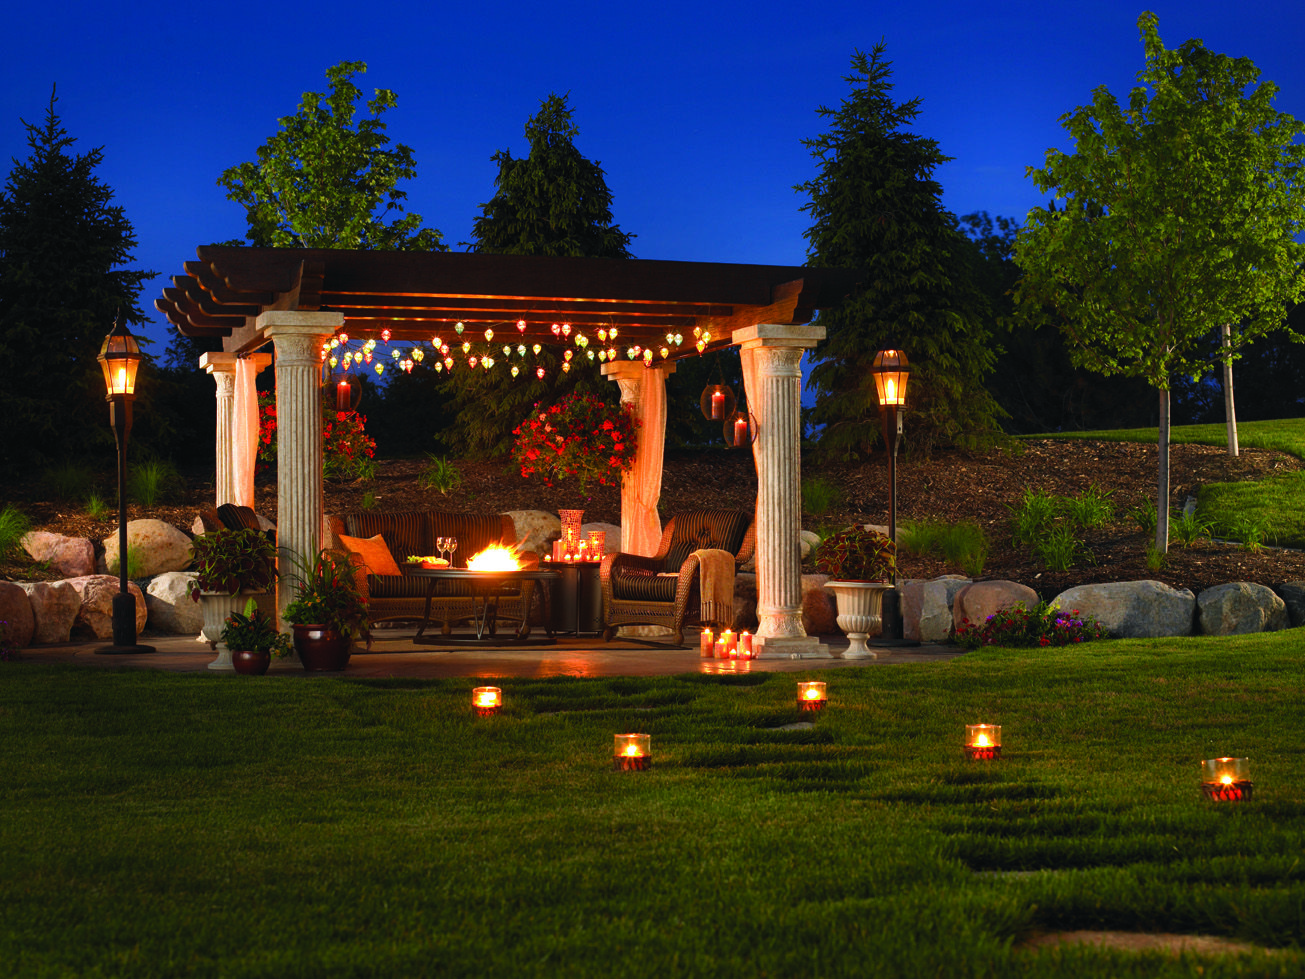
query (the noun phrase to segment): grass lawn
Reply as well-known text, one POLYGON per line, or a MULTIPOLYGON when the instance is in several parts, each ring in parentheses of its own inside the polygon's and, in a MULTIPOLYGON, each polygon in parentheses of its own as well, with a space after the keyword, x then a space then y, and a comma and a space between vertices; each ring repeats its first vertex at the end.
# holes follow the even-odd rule
MULTIPOLYGON (((1246 525, 1258 527, 1263 531, 1263 542, 1298 548, 1305 547, 1305 474, 1298 471, 1254 482, 1214 483, 1201 487, 1197 500, 1197 512, 1221 537, 1244 541, 1246 525)), ((1305 418, 1238 423, 1238 438, 1240 447, 1270 449, 1305 458, 1305 418)), ((1078 438, 1155 444, 1158 439, 1158 428, 1055 433, 1030 438, 1078 438)), ((1223 423, 1172 427, 1171 442, 1227 446, 1226 429, 1223 423)))
POLYGON ((5 976, 853 976, 1198 975, 1301 975, 1305 926, 1305 663, 1298 631, 1235 638, 1100 642, 1058 651, 980 650, 946 664, 826 671, 831 704, 810 729, 782 730, 797 721, 794 674, 652 678, 504 680, 505 713, 477 720, 468 707, 475 680, 382 682, 294 676, 257 679, 0 664, 0 958, 5 976), (1095 949, 1013 951, 1020 937, 1033 929, 1105 928, 1227 935, 1273 948, 1274 953, 1201 960, 1095 949), (1208 804, 1199 791, 1199 759, 1225 753, 1250 756, 1257 797, 1244 804, 1208 804), (1006 757, 995 763, 965 763, 959 744, 966 722, 1002 723, 1006 757), (655 765, 647 774, 611 771, 613 733, 650 731, 655 765))

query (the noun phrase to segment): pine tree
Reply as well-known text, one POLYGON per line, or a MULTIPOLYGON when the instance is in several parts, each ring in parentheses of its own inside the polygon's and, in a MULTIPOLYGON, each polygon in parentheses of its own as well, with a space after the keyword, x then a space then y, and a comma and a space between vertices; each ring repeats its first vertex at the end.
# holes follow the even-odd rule
POLYGON ((4 383, 0 383, 0 414, 8 431, 23 435, 0 440, 0 470, 12 474, 62 455, 73 456, 91 446, 112 447, 113 440, 104 405, 104 385, 96 356, 120 309, 132 325, 146 321, 137 304, 142 285, 156 273, 122 268, 133 260, 136 235, 121 206, 112 206, 113 190, 93 173, 103 161, 102 147, 80 155, 69 152, 75 141, 60 124, 53 90, 43 125, 24 123, 31 155, 24 161, 15 160, 0 197, 0 362, 5 365, 4 383))
MULTIPOLYGON (((612 196, 599 163, 585 158, 572 142, 578 134, 566 96, 550 95, 524 127, 531 150, 526 158, 514 158, 506 148, 491 157, 499 165, 495 194, 474 221, 472 250, 492 254, 631 258, 627 245, 632 237, 612 223, 612 196)), ((544 366, 547 375, 541 381, 528 370, 516 379, 506 373, 506 363, 489 372, 460 368, 443 381, 456 413, 453 424, 439 435, 442 444, 459 455, 502 454, 510 449, 512 431, 537 401, 546 406, 573 391, 586 391, 613 402, 620 395, 615 385, 600 377, 596 363, 578 350, 569 372, 563 372, 561 353, 545 346, 531 366, 544 366)))
POLYGON ((811 197, 803 207, 814 220, 807 232, 810 266, 852 268, 862 274, 857 291, 835 310, 821 312, 816 322, 827 329, 827 338, 814 350, 810 384, 817 396, 810 420, 824 429, 819 440, 824 448, 849 458, 865 452, 879 439, 879 408, 870 369, 876 351, 891 344, 905 351, 911 362, 906 444, 926 451, 933 445, 982 439, 995 431, 1000 410, 982 383, 995 361, 986 300, 972 281, 973 269, 955 218, 941 206, 941 186, 931 177, 935 168, 948 160, 935 141, 908 131, 919 112, 919 98, 900 104, 892 98, 891 69, 882 41, 868 55, 856 50, 847 81, 853 90, 837 110, 821 106, 817 114, 832 121, 828 133, 804 142, 818 163, 818 177, 795 188, 811 197))

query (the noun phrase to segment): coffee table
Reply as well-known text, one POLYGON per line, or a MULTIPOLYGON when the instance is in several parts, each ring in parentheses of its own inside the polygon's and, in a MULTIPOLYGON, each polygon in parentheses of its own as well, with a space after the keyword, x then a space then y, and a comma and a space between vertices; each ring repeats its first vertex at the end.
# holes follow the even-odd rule
MULTIPOLYGON (((427 579, 423 620, 412 642, 436 645, 543 645, 557 642, 551 635, 542 639, 530 639, 529 606, 535 582, 553 582, 561 577, 557 571, 546 569, 529 569, 506 571, 473 571, 463 568, 433 568, 409 567, 404 569, 404 574, 427 579), (425 637, 424 632, 429 624, 432 598, 441 593, 449 594, 449 583, 466 583, 469 587, 476 630, 475 636, 453 636, 425 637), (523 609, 522 624, 513 637, 502 639, 495 636, 498 599, 515 593, 519 589, 523 609)), ((546 622, 550 618, 546 609, 546 622)))

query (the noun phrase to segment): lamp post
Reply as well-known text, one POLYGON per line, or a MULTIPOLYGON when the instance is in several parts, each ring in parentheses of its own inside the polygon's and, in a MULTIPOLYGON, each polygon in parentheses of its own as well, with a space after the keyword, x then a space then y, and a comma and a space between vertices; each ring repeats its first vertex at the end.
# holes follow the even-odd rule
POLYGON ((103 342, 98 358, 104 374, 111 421, 117 446, 118 470, 120 592, 114 596, 112 607, 112 627, 113 645, 98 648, 94 651, 100 654, 153 653, 153 647, 136 644, 136 602, 129 592, 127 560, 126 477, 125 455, 131 424, 137 370, 142 359, 138 343, 126 327, 125 319, 120 310, 113 329, 103 342))
MULTIPOLYGON (((880 407, 884 442, 888 454, 889 474, 889 537, 896 546, 896 459, 903 428, 903 417, 910 371, 908 359, 903 351, 893 348, 879 350, 874 359, 872 369, 880 407)), ((885 593, 882 608, 882 631, 879 638, 871 642, 875 645, 919 645, 904 639, 900 603, 900 593, 896 588, 896 575, 895 570, 890 580, 894 587, 885 593)))

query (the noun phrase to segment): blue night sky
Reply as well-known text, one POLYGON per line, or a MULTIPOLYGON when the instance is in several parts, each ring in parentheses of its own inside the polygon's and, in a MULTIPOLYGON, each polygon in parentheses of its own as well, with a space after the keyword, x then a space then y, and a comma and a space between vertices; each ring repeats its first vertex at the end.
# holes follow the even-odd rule
MULTIPOLYGON (((1135 22, 1145 3, 922 0, 912 3, 835 2, 615 3, 434 2, 165 4, 150 0, 116 4, 58 1, 10 6, 0 76, 0 155, 27 157, 20 118, 40 122, 53 84, 58 83, 58 112, 81 152, 103 145, 106 159, 98 175, 113 187, 139 237, 135 266, 160 272, 141 298, 158 323, 149 333, 162 340, 167 329, 152 300, 201 243, 244 237, 243 213, 215 183, 223 168, 249 159, 306 90, 325 91, 325 67, 347 59, 368 63, 361 87, 394 89, 400 105, 385 116, 391 138, 414 147, 419 177, 408 185, 408 205, 458 249, 494 182, 491 154, 504 147, 525 155, 524 123, 549 92, 570 93, 581 153, 602 163, 614 196, 614 214, 639 258, 800 265, 805 258, 803 199, 791 187, 813 176, 813 161, 800 141, 824 130, 815 108, 841 102, 850 55, 885 38, 898 99, 923 98, 917 129, 956 159, 937 171, 946 206, 960 215, 981 209, 1019 219, 1042 198, 1023 174, 1051 146, 1065 146, 1058 119, 1103 84, 1123 96, 1144 61, 1135 22)), ((1167 47, 1196 36, 1220 53, 1250 57, 1280 89, 1277 108, 1305 118, 1305 5, 1299 0, 1153 2, 1167 47)))

